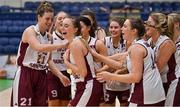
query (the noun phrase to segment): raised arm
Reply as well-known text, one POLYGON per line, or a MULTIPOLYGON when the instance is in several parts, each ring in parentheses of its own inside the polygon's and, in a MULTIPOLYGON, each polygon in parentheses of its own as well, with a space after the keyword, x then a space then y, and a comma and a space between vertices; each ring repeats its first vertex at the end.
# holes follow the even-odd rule
POLYGON ((67 46, 68 42, 68 40, 66 43, 62 44, 55 44, 57 45, 53 44, 54 45, 50 44, 42 44, 38 41, 36 37, 36 33, 33 28, 32 26, 28 27, 23 33, 22 40, 24 43, 28 43, 30 46, 32 48, 37 51, 42 52, 47 52, 59 49, 60 48, 65 48, 67 46))

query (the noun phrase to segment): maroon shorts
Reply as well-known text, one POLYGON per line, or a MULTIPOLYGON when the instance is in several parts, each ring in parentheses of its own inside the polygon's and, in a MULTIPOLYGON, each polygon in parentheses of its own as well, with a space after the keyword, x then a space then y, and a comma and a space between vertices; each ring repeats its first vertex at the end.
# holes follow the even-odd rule
POLYGON ((11 103, 12 107, 13 105, 24 106, 46 106, 47 104, 47 89, 46 91, 47 83, 47 79, 46 70, 36 70, 26 67, 20 67, 16 73, 13 85, 13 89, 11 103))
POLYGON ((80 82, 76 83, 76 88, 77 88, 74 99, 71 100, 70 103, 71 106, 81 106, 79 107, 84 106, 99 106, 100 102, 101 104, 101 99, 103 92, 103 87, 102 83, 100 83, 95 79, 91 79, 93 80, 89 80, 84 82, 80 82))
POLYGON ((117 95, 117 97, 120 103, 128 103, 128 99, 130 94, 130 91, 129 90, 121 91, 116 91, 106 90, 105 97, 106 95, 105 100, 106 98, 105 103, 109 104, 113 104, 115 101, 117 95))
MULTIPOLYGON (((62 100, 70 100, 71 98, 71 88, 70 86, 66 87, 64 87, 59 78, 53 74, 53 73, 49 71, 47 75, 48 91, 48 98, 51 100, 59 99, 62 100)), ((70 80, 70 75, 65 71, 62 71, 63 75, 67 76, 70 80)))

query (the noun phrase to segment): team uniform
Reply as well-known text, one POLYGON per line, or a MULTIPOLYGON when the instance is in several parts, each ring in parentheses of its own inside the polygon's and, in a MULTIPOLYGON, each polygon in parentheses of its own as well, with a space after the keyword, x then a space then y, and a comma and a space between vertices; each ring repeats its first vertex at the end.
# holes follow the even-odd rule
MULTIPOLYGON (((172 58, 176 61, 176 65, 175 70, 174 72, 170 72, 168 76, 169 80, 171 81, 170 84, 168 91, 167 96, 165 103, 165 106, 180 106, 180 100, 179 102, 180 96, 180 39, 179 37, 176 41, 176 51, 174 55, 174 58, 172 58)), ((174 67, 174 63, 173 66, 170 67, 174 67)))
MULTIPOLYGON (((36 51, 30 47, 28 43, 25 43, 21 41, 18 52, 17 61, 18 66, 19 66, 17 71, 15 77, 13 85, 13 90, 11 104, 13 106, 43 106, 47 105, 47 93, 46 89, 47 85, 46 77, 47 65, 49 59, 50 53, 48 52, 40 52, 36 51)), ((38 41, 42 44, 51 44, 51 39, 50 41, 46 32, 44 36, 40 33, 38 23, 35 27, 33 24, 32 28, 33 27, 35 31, 37 36, 36 37, 38 41)))
MULTIPOLYGON (((96 44, 97 38, 89 37, 88 40, 88 44, 92 49, 96 51, 96 44)), ((72 100, 74 98, 76 90, 76 84, 72 81, 74 81, 74 77, 72 75, 71 77, 71 92, 72 100)), ((101 68, 102 67, 102 63, 100 62, 95 62, 94 60, 94 65, 95 71, 101 68)), ((79 36, 74 39, 79 39, 82 37, 80 36, 79 36)), ((102 87, 103 87, 103 86, 102 85, 102 87)))
MULTIPOLYGON (((176 63, 174 59, 174 55, 173 53, 169 60, 167 64, 163 67, 161 74, 160 72, 162 80, 165 92, 167 95, 168 87, 169 89, 169 84, 171 81, 170 77, 169 79, 168 76, 170 73, 175 71, 175 63, 176 63)), ((160 36, 155 44, 155 47, 154 45, 153 49, 155 53, 155 58, 157 58, 159 50, 159 49, 161 45, 162 44, 167 40, 169 40, 169 37, 162 35, 160 35, 160 36)), ((150 39, 149 42, 151 44, 152 39, 150 39)))
MULTIPOLYGON (((154 62, 154 52, 147 42, 142 39, 138 40, 135 40, 132 44, 132 45, 136 44, 140 44, 141 45, 147 50, 147 54, 144 58, 143 71, 142 78, 139 83, 132 83, 131 88, 131 93, 129 98, 130 104, 129 106, 143 106, 147 105, 158 106, 162 106, 165 99, 165 93, 163 87, 161 78, 158 70, 154 62)), ((129 71, 130 73, 131 71, 131 60, 129 54, 127 57, 127 67, 129 71)))
MULTIPOLYGON (((66 87, 64 87, 59 78, 52 73, 53 72, 48 72, 47 76, 48 82, 47 80, 48 84, 48 98, 51 100, 57 99, 66 100, 70 100, 71 98, 71 88, 70 86, 66 87)), ((63 48, 53 51, 52 52, 52 59, 55 65, 60 71, 61 72, 70 79, 70 75, 67 73, 67 69, 64 63, 63 57, 63 53, 64 54, 66 50, 65 48, 63 48)), ((65 40, 58 31, 54 31, 52 37, 53 35, 53 44, 59 44, 64 42, 68 40, 65 40)))
MULTIPOLYGON (((78 75, 73 75, 74 80, 72 81, 75 83, 76 89, 74 98, 70 101, 71 106, 99 106, 100 102, 101 102, 102 88, 102 84, 97 81, 96 78, 95 71, 95 67, 93 57, 89 51, 84 57, 86 63, 87 71, 87 76, 84 78, 78 75)), ((71 52, 70 55, 70 62, 74 64, 74 62, 71 52)))
MULTIPOLYGON (((116 95, 121 103, 127 102, 128 98, 129 98, 129 94, 130 84, 120 83, 122 82, 116 82, 112 83, 110 80, 108 83, 107 81, 105 85, 105 89, 104 98, 105 102, 111 104, 115 102, 115 101, 116 95)), ((113 55, 117 53, 121 53, 126 51, 126 41, 123 41, 123 43, 120 43, 120 41, 118 47, 114 47, 113 44, 112 37, 105 37, 105 44, 107 48, 108 53, 108 57, 109 56, 113 55)))

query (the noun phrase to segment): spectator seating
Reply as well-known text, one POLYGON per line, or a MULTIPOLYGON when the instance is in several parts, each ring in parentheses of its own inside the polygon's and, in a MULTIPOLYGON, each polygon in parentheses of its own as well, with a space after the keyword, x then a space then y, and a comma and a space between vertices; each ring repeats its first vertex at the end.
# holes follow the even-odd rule
MULTIPOLYGON (((108 26, 108 21, 110 17, 111 16, 109 16, 112 11, 112 10, 127 9, 127 8, 132 9, 136 8, 140 10, 140 15, 143 20, 147 20, 148 17, 151 12, 163 12, 166 14, 173 12, 180 12, 180 1, 172 2, 171 1, 167 2, 157 1, 159 2, 152 2, 148 1, 142 2, 94 2, 60 2, 56 1, 58 2, 52 2, 52 4, 54 8, 56 13, 61 10, 69 13, 70 15, 75 16, 79 16, 82 10, 89 8, 95 12, 99 25, 103 27, 103 28, 107 28, 108 26)), ((30 25, 35 24, 36 20, 35 12, 37 7, 37 6, 41 3, 37 1, 35 2, 30 1, 26 1, 23 7, 19 8, 12 7, 8 6, 0 6, 0 54, 13 53, 17 53, 18 45, 20 41, 20 38, 24 29, 30 25), (20 12, 13 11, 17 9, 19 9, 20 12)), ((118 14, 126 16, 132 13, 118 13, 118 14)))

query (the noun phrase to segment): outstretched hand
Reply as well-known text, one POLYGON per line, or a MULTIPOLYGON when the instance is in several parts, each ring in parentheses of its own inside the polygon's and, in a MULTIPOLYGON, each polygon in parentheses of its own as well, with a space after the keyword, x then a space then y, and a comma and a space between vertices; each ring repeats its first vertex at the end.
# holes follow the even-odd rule
POLYGON ((97 73, 96 79, 100 82, 103 82, 111 80, 112 76, 112 75, 113 74, 106 71, 102 71, 104 72, 97 73))
POLYGON ((98 53, 90 47, 88 43, 87 44, 87 40, 86 42, 83 38, 80 38, 81 42, 85 45, 89 52, 96 58, 98 58, 98 53))

